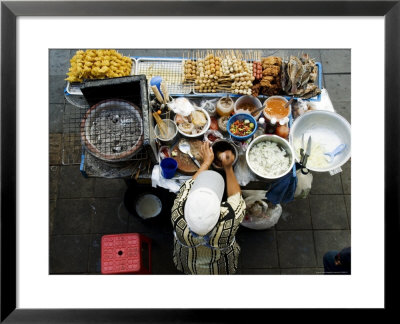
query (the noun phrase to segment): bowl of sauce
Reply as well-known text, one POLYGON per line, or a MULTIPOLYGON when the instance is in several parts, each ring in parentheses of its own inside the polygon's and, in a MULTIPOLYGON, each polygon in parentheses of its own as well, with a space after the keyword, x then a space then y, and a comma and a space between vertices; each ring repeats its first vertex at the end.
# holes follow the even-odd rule
POLYGON ((288 101, 285 97, 279 96, 272 96, 267 99, 266 99, 265 103, 266 107, 264 108, 263 113, 264 117, 269 120, 275 117, 278 121, 286 117, 288 117, 291 113, 291 105, 287 106, 289 107, 284 107, 284 106, 288 101))

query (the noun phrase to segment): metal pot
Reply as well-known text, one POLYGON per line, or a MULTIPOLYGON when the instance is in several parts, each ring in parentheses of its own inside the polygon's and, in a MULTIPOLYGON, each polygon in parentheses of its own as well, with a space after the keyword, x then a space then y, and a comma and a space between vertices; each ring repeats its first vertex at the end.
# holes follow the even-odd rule
MULTIPOLYGON (((231 150, 234 153, 235 157, 233 164, 233 166, 235 165, 238 159, 238 152, 236 146, 231 142, 227 140, 223 139, 217 139, 211 146, 213 150, 215 158, 214 161, 217 159, 217 154, 218 152, 222 152, 227 150, 231 150)), ((219 166, 214 162, 213 161, 212 166, 215 170, 223 170, 223 166, 219 166)))
POLYGON ((274 181, 281 178, 290 172, 293 168, 295 161, 294 152, 289 142, 282 138, 276 135, 261 135, 254 139, 249 146, 246 151, 246 160, 247 164, 252 172, 258 177, 269 182, 274 181), (266 177, 260 174, 253 168, 249 162, 249 153, 254 145, 264 141, 268 141, 277 143, 279 147, 280 147, 286 151, 290 160, 288 169, 276 176, 266 177))

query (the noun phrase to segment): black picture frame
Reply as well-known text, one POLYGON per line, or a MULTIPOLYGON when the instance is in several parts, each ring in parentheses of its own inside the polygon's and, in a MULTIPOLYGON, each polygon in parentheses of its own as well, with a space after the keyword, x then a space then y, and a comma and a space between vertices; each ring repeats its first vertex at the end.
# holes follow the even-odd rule
MULTIPOLYGON (((172 322, 190 323, 195 322, 235 322, 239 315, 249 316, 249 320, 256 318, 267 319, 265 310, 229 309, 199 310, 173 309, 16 309, 16 192, 17 188, 16 181, 16 81, 16 19, 20 16, 191 16, 283 16, 384 16, 385 20, 385 156, 385 176, 384 180, 385 194, 384 206, 385 220, 385 311, 395 310, 397 289, 399 280, 395 265, 398 253, 399 241, 399 152, 400 64, 400 1, 225 1, 106 1, 96 2, 95 6, 89 1, 1 1, 1 168, 1 323, 79 323, 172 322)), ((366 263, 373 262, 373 254, 370 260, 365 260, 366 263)), ((242 298, 239 293, 233 298, 242 298)), ((371 165, 371 176, 375 173, 371 165)), ((367 186, 369 177, 365 178, 367 186)))

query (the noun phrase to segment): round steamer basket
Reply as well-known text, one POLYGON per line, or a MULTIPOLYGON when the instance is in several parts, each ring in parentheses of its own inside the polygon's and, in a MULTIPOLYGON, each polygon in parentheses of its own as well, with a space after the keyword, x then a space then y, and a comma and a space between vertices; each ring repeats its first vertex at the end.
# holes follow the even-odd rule
POLYGON ((117 162, 127 160, 133 156, 142 146, 143 142, 143 122, 140 110, 137 106, 127 101, 120 99, 104 100, 91 107, 86 113, 81 122, 81 140, 88 152, 100 159, 109 162, 117 162))

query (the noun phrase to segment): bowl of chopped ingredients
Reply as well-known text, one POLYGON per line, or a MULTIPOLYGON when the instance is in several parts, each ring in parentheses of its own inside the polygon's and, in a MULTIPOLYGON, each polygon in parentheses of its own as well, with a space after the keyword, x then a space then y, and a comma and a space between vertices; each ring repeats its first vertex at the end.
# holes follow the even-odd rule
POLYGON ((246 160, 249 167, 252 172, 259 177, 265 180, 275 180, 284 176, 293 169, 295 161, 294 152, 288 141, 276 135, 261 135, 253 140, 247 149, 246 154, 246 160))
POLYGON ((252 137, 257 129, 257 123, 254 117, 248 114, 234 114, 228 121, 227 126, 227 130, 229 134, 234 139, 240 141, 244 141, 252 137))

